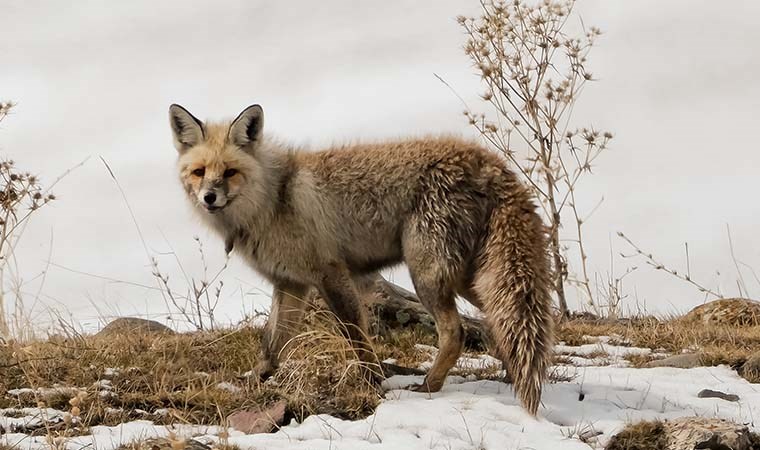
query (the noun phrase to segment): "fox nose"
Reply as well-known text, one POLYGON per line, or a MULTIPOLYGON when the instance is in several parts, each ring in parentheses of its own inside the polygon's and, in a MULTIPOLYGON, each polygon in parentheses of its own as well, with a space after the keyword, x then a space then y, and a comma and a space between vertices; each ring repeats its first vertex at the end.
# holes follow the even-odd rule
POLYGON ((207 205, 212 205, 215 203, 217 196, 216 198, 216 193, 212 192, 207 192, 204 196, 203 198, 207 205))

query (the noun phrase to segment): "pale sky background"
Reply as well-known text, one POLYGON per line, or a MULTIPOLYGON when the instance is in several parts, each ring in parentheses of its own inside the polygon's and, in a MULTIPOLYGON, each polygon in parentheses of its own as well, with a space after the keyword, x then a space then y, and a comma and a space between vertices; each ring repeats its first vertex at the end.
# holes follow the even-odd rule
MULTIPOLYGON (((0 0, 0 98, 18 102, 15 112, 0 125, 0 153, 49 181, 88 156, 89 161, 55 187, 59 200, 33 218, 17 254, 23 279, 31 280, 45 268, 49 253, 54 264, 94 275, 155 287, 147 256, 123 199, 98 157, 106 159, 123 186, 150 249, 179 291, 182 275, 169 251, 173 248, 189 273, 201 273, 193 235, 204 241, 211 272, 221 267, 223 244, 194 218, 177 181, 167 113, 168 104, 178 101, 200 118, 233 117, 248 104, 261 103, 266 113, 266 130, 290 141, 312 147, 334 142, 442 132, 472 135, 458 99, 432 75, 442 75, 476 111, 481 86, 461 48, 465 39, 454 16, 478 11, 476 0, 351 2, 155 1, 106 2, 100 1, 0 0)), ((600 81, 586 87, 572 123, 614 131, 616 138, 580 191, 586 213, 604 196, 604 201, 585 227, 591 270, 605 276, 610 269, 610 244, 616 253, 626 247, 614 234, 621 230, 677 270, 685 269, 683 243, 689 241, 692 277, 726 294, 737 295, 736 276, 726 237, 726 223, 731 226, 737 259, 760 271, 760 203, 757 199, 759 159, 756 136, 760 91, 758 85, 760 38, 760 3, 748 0, 721 5, 713 1, 628 1, 580 0, 576 9, 587 25, 597 25, 604 31, 588 67, 600 81)), ((37 302, 38 278, 25 285, 27 308, 40 326, 50 320, 49 308, 64 310, 89 327, 101 318, 119 314, 165 319, 167 308, 155 290, 116 283, 51 266, 37 302)), ((641 268, 625 280, 631 297, 625 306, 661 314, 684 310, 704 302, 704 296, 690 286, 634 261, 614 258, 614 269, 619 272, 634 264, 641 268)), ((218 315, 233 321, 255 307, 268 306, 268 286, 235 258, 223 277, 226 282, 218 315)), ((747 268, 743 274, 751 296, 760 297, 760 285, 747 268)), ((408 286, 404 269, 394 271, 393 278, 408 286)))

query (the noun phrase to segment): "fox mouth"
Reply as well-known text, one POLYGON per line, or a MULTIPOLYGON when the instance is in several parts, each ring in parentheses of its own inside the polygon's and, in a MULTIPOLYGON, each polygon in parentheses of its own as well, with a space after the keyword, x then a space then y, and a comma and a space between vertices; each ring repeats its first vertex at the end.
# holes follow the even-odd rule
POLYGON ((224 205, 215 205, 203 204, 203 203, 199 206, 201 206, 210 214, 214 214, 218 213, 228 207, 232 202, 234 198, 232 198, 228 197, 224 205))
POLYGON ((226 205, 224 206, 205 205, 204 207, 207 212, 211 214, 215 214, 224 209, 226 205))

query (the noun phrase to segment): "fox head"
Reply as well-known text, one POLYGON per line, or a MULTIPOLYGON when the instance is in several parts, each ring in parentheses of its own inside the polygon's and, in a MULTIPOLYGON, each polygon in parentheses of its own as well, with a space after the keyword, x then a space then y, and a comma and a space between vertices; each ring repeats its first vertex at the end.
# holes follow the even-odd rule
POLYGON ((178 165, 181 181, 192 203, 205 213, 216 214, 234 209, 236 204, 244 204, 248 207, 260 202, 266 183, 266 169, 257 155, 262 144, 263 111, 260 105, 252 105, 241 112, 235 120, 230 123, 203 123, 180 105, 174 104, 169 107, 170 124, 173 134, 174 145, 179 153, 178 165))

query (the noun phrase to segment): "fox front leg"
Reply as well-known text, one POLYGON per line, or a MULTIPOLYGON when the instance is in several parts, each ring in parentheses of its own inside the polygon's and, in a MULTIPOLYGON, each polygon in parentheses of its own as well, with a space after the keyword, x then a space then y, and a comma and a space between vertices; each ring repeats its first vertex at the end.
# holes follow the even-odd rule
POLYGON ((292 283, 281 283, 276 285, 274 290, 270 315, 265 328, 262 340, 260 356, 253 372, 261 378, 266 378, 274 373, 279 364, 279 355, 283 348, 292 337, 302 322, 306 304, 304 299, 308 289, 304 286, 292 283))

